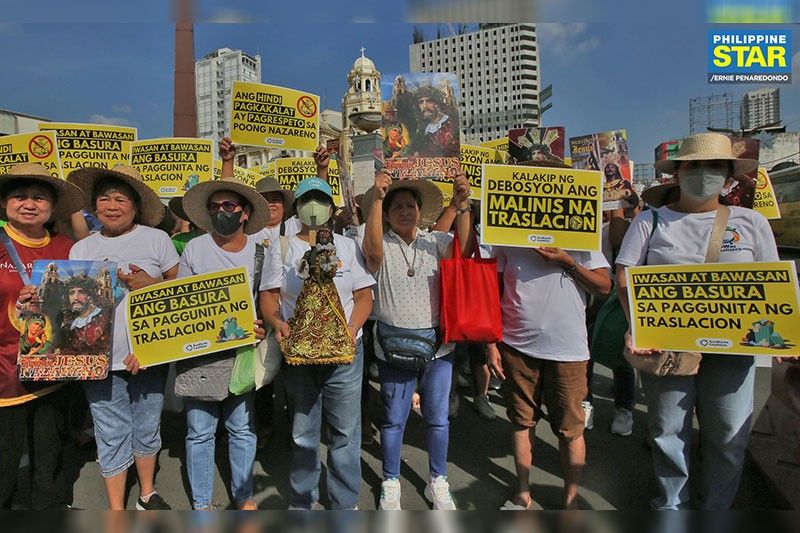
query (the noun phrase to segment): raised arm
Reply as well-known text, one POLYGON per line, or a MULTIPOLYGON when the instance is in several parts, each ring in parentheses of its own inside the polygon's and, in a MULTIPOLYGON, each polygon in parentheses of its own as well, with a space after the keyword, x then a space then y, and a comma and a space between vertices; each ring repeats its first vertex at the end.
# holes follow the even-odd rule
POLYGON ((221 177, 234 177, 234 160, 236 152, 236 147, 232 142, 231 137, 224 137, 219 143, 219 154, 222 164, 221 177))
POLYGON ((366 223, 364 240, 362 250, 368 271, 374 273, 378 271, 383 260, 383 214, 382 203, 388 188, 391 183, 391 177, 384 171, 380 171, 376 174, 374 185, 375 193, 372 197, 369 212, 366 223))

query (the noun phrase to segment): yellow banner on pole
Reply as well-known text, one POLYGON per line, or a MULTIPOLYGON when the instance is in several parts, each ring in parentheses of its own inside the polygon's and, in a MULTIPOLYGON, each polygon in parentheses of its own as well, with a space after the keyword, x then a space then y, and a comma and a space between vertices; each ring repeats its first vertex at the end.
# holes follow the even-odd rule
POLYGON ((481 244, 523 247, 551 246, 569 250, 600 251, 601 245, 602 175, 596 171, 503 165, 484 163, 482 172, 481 211, 481 244))
POLYGON ((38 125, 39 131, 55 131, 57 138, 57 145, 63 175, 65 178, 75 169, 87 167, 112 168, 119 164, 130 165, 131 146, 137 137, 137 129, 132 127, 75 123, 61 123, 43 122, 38 125))
POLYGON ((132 142, 131 153, 131 165, 141 173, 144 182, 161 197, 172 197, 181 196, 193 186, 201 182, 210 180, 212 176, 213 155, 212 150, 213 141, 207 139, 185 138, 158 138, 132 142))
POLYGON ((781 216, 778 204, 771 181, 765 168, 758 168, 754 200, 753 205, 753 209, 759 212, 768 219, 779 219, 781 216))
POLYGON ((485 141, 480 143, 480 146, 490 148, 497 149, 508 153, 509 144, 509 140, 507 136, 501 138, 485 141))
MULTIPOLYGON (((233 177, 252 187, 255 187, 255 183, 262 177, 259 172, 252 169, 248 169, 237 166, 234 166, 234 175, 233 177)), ((221 179, 222 175, 222 162, 219 160, 214 160, 212 167, 212 179, 221 179)))
POLYGON ((232 91, 231 138, 235 144, 262 146, 291 150, 314 151, 318 145, 319 133, 319 97, 313 94, 278 86, 238 81, 234 81, 232 91))
POLYGON ((247 271, 243 266, 233 269, 183 278, 161 283, 129 293, 127 303, 129 333, 133 352, 142 366, 151 366, 208 354, 253 344, 256 340, 254 335, 255 307, 247 271))
POLYGON ((334 204, 338 207, 344 206, 344 202, 342 196, 341 183, 341 179, 338 160, 331 158, 328 169, 328 182, 331 188, 333 195, 334 204))
POLYGON ((0 174, 4 174, 14 165, 25 162, 42 164, 50 173, 52 177, 62 178, 60 163, 58 155, 57 142, 54 132, 46 132, 18 134, 0 137, 0 174))
POLYGON ((258 166, 255 170, 259 173, 261 178, 275 178, 275 161, 270 161, 272 162, 265 163, 258 166))
POLYGON ((800 316, 797 275, 794 263, 790 261, 771 262, 644 266, 626 268, 626 274, 634 345, 641 349, 654 348, 665 350, 728 354, 781 356, 790 357, 800 355, 797 344, 800 333, 800 316))
POLYGON ((304 179, 317 176, 316 164, 313 158, 308 157, 306 158, 280 158, 275 160, 276 170, 275 175, 280 187, 285 190, 294 191, 298 183, 304 179))

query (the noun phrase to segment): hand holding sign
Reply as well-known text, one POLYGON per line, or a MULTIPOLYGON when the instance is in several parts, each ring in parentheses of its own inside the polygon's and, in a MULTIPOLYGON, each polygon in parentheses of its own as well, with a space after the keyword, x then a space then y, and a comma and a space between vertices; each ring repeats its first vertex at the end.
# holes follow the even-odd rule
POLYGON ((224 137, 219 143, 218 150, 221 161, 232 161, 235 156, 237 147, 233 143, 230 137, 224 137))
POLYGON ((317 168, 317 172, 318 176, 324 179, 327 179, 327 173, 331 158, 331 152, 323 145, 319 145, 313 153, 313 158, 317 168))
POLYGON ((560 266, 566 270, 577 266, 577 263, 567 252, 560 248, 554 247, 540 247, 532 249, 548 262, 554 263, 560 266))
POLYGON ((627 329, 625 336, 625 341, 624 356, 652 356, 661 354, 661 350, 655 349, 639 349, 634 346, 633 340, 630 329, 627 329))
POLYGON ((125 283, 131 291, 137 290, 163 281, 162 279, 153 277, 149 275, 141 268, 134 264, 130 264, 130 273, 125 273, 122 269, 118 269, 117 274, 118 279, 125 283))
POLYGON ((462 172, 455 177, 453 181, 453 189, 452 204, 462 208, 466 203, 471 193, 471 189, 470 184, 466 177, 466 175, 462 172))
POLYGON ((387 172, 382 170, 376 174, 374 185, 375 189, 378 191, 378 195, 375 199, 384 199, 386 195, 388 189, 391 183, 391 178, 387 172))

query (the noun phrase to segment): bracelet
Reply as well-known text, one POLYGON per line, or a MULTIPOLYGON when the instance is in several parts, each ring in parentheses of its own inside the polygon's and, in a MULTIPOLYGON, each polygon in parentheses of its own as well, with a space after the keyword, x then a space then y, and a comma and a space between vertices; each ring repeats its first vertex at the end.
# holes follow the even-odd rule
POLYGON ((461 215, 469 212, 472 210, 472 206, 473 205, 469 204, 464 208, 456 208, 456 213, 457 215, 461 215))
POLYGON ((578 266, 578 265, 577 261, 573 266, 564 269, 564 274, 566 274, 568 275, 577 270, 578 266))

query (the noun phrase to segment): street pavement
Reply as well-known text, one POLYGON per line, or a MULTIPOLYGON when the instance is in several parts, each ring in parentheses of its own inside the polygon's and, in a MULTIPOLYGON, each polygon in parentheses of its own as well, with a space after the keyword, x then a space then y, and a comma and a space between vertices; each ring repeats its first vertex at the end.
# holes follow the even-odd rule
MULTIPOLYGON (((581 509, 614 510, 645 510, 654 491, 646 434, 646 411, 640 389, 634 417, 634 431, 630 437, 614 436, 609 430, 614 411, 611 372, 604 367, 595 364, 594 391, 594 429, 586 432, 587 460, 580 492, 581 509)), ((448 478, 458 509, 497 509, 511 494, 515 476, 510 440, 511 427, 506 417, 502 399, 496 391, 489 396, 499 417, 489 423, 479 418, 473 408, 471 387, 461 391, 461 405, 457 417, 451 421, 448 478)), ((286 509, 288 505, 290 455, 287 420, 278 401, 275 430, 269 444, 257 454, 254 476, 255 497, 261 509, 286 509)), ((185 418, 182 414, 165 412, 162 425, 163 444, 156 483, 159 492, 174 509, 190 509, 184 457, 185 418)), ((403 509, 422 510, 430 508, 423 495, 428 469, 424 443, 424 425, 419 411, 411 412, 405 437, 401 475, 403 509)), ((531 478, 536 509, 558 509, 562 487, 557 441, 546 422, 539 425, 534 450, 534 471, 531 478)), ((103 510, 106 503, 103 485, 92 448, 70 451, 78 469, 74 488, 74 507, 103 510)), ((777 509, 782 504, 772 496, 767 482, 749 460, 734 507, 742 509, 777 509)), ((380 492, 381 472, 380 449, 376 432, 376 443, 364 446, 362 452, 362 483, 358 508, 367 510, 376 508, 380 492)), ((231 508, 228 490, 227 446, 224 439, 218 439, 216 456, 217 468, 213 504, 218 509, 231 508)), ((139 493, 132 470, 129 479, 128 509, 134 508, 139 493)), ((757 388, 763 393, 769 386, 768 369, 759 369, 757 388)), ((372 383, 371 409, 376 419, 378 415, 377 383, 372 383)), ((321 505, 326 505, 324 465, 321 486, 321 505)))

